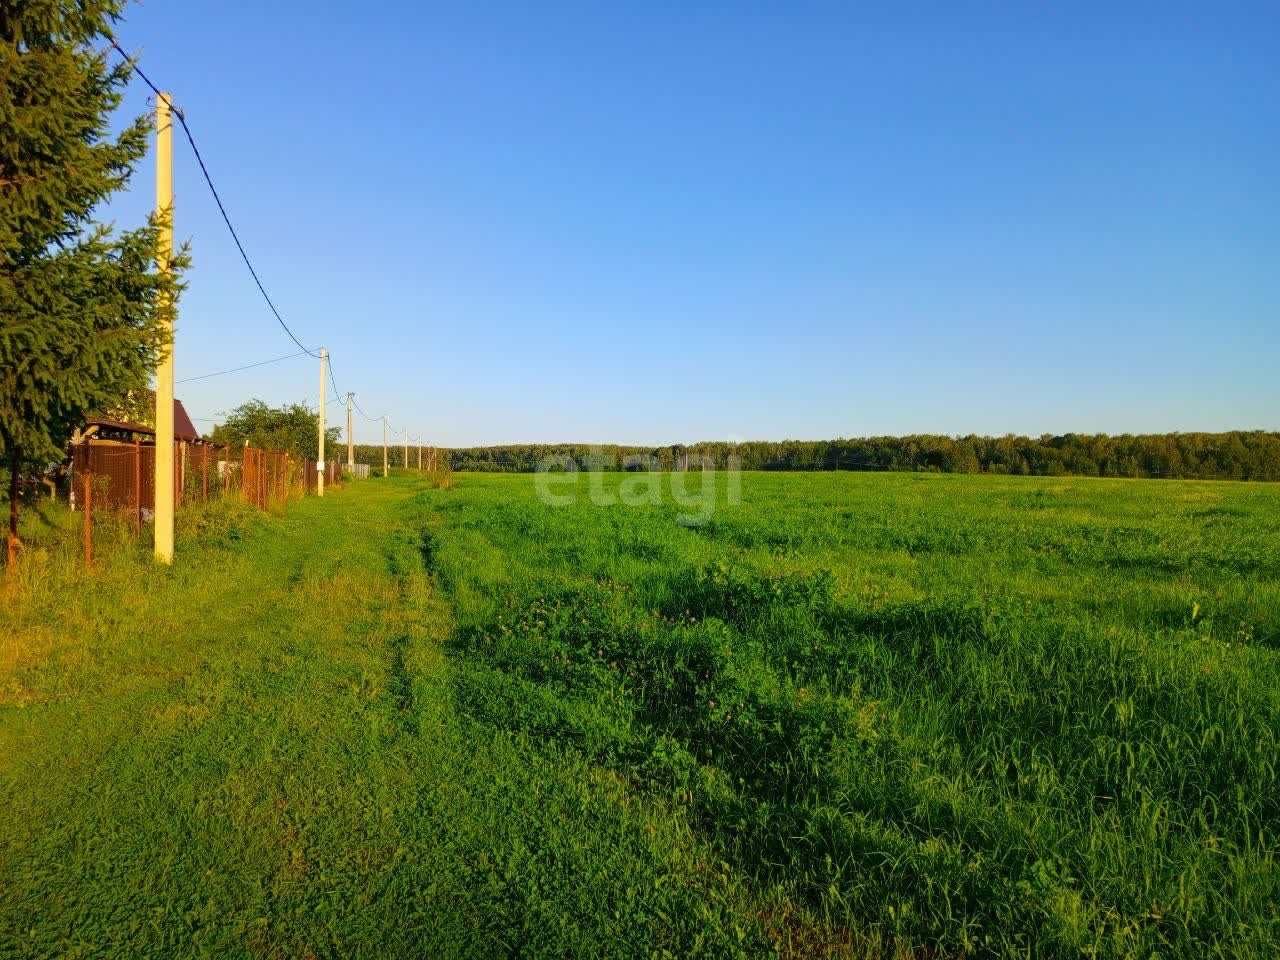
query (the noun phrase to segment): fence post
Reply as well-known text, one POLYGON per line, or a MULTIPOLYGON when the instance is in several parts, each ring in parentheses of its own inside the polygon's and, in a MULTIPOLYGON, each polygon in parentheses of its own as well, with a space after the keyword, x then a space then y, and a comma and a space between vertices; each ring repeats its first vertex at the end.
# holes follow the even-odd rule
POLYGON ((203 454, 202 459, 202 495, 203 499, 207 504, 208 498, 208 445, 205 443, 202 447, 203 454))
POLYGON ((84 544, 86 567, 90 572, 93 568, 92 539, 92 507, 91 503, 92 477, 90 470, 86 470, 84 474, 84 544))
POLYGON ((231 471, 230 449, 229 445, 224 445, 223 461, 224 463, 224 497, 230 493, 231 471))
POLYGON ((135 437, 134 448, 134 474, 135 526, 137 535, 141 535, 142 529, 142 501, 141 484, 142 480, 141 465, 141 440, 135 437))

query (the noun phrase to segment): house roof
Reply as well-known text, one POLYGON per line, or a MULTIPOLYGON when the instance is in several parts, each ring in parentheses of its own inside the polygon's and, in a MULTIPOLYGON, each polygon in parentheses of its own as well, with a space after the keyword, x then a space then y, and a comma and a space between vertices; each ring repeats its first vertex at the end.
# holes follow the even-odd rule
MULTIPOLYGON (((174 399, 174 439, 190 442, 197 441, 201 439, 180 400, 174 399)), ((86 425, 97 425, 147 436, 155 436, 155 428, 144 424, 97 416, 86 417, 86 425)))
POLYGON ((191 440, 200 440, 200 435, 186 412, 180 400, 174 399, 174 430, 176 439, 191 440))

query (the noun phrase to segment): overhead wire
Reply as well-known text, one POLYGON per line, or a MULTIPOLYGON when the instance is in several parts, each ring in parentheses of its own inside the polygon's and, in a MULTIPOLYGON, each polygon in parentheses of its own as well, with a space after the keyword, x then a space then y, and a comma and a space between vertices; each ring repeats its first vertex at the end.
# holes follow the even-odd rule
MULTIPOLYGON (((182 383, 236 372, 303 355, 320 358, 319 352, 305 346, 288 325, 269 295, 240 238, 218 191, 185 117, 184 111, 150 79, 137 63, 137 59, 126 52, 114 36, 107 35, 112 47, 157 97, 163 97, 176 117, 193 152, 205 181, 226 226, 236 246, 260 293, 276 320, 292 341, 299 347, 301 352, 293 355, 229 370, 176 381, 182 383)), ((329 378, 337 394, 342 395, 337 383, 331 357, 328 364, 329 378)), ((372 421, 377 421, 361 411, 361 415, 372 421)))
POLYGON ((234 368, 182 379, 176 380, 175 384, 186 383, 239 372, 307 355, 309 351, 302 351, 296 353, 234 368))
POLYGON ((327 366, 330 382, 334 389, 336 395, 343 396, 342 391, 339 389, 334 372, 334 368, 331 357, 327 359, 327 366))
POLYGON ((128 55, 113 36, 109 38, 112 45, 157 97, 163 97, 168 102, 173 113, 178 119, 216 204, 238 250, 265 301, 280 325, 294 342, 303 352, 318 358, 319 354, 306 347, 291 330, 271 299, 243 245, 212 179, 182 110, 174 104, 171 98, 157 87, 136 63, 136 59, 128 55))
POLYGON ((353 393, 352 398, 353 406, 360 415, 370 422, 381 422, 385 420, 385 417, 372 417, 363 411, 359 404, 355 399, 355 395, 353 393))

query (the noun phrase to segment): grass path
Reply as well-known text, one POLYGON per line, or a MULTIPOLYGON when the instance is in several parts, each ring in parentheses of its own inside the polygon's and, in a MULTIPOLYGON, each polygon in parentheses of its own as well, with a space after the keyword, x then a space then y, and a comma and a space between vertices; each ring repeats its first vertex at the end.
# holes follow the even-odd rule
POLYGON ((754 903, 726 866, 713 863, 678 816, 658 815, 609 774, 459 716, 453 709, 442 646, 451 622, 424 564, 422 525, 430 521, 413 480, 392 478, 291 505, 287 515, 253 519, 186 548, 173 570, 156 570, 138 556, 105 561, 95 577, 45 582, 0 609, 9 624, 0 686, 0 956, 361 956, 628 955, 760 952, 754 903))

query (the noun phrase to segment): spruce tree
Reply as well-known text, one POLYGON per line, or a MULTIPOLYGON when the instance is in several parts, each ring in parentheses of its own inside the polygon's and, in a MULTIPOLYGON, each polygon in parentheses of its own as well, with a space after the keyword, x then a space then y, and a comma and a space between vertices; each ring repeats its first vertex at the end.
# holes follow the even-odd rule
POLYGON ((140 117, 112 137, 109 122, 132 71, 109 52, 110 27, 120 18, 126 0, 0 0, 0 456, 9 468, 8 563, 16 560, 19 481, 26 471, 64 457, 70 435, 88 412, 116 401, 148 382, 162 344, 162 291, 176 297, 176 283, 153 269, 159 225, 155 219, 133 230, 117 231, 94 220, 95 207, 126 185, 148 146, 150 118, 140 117))

